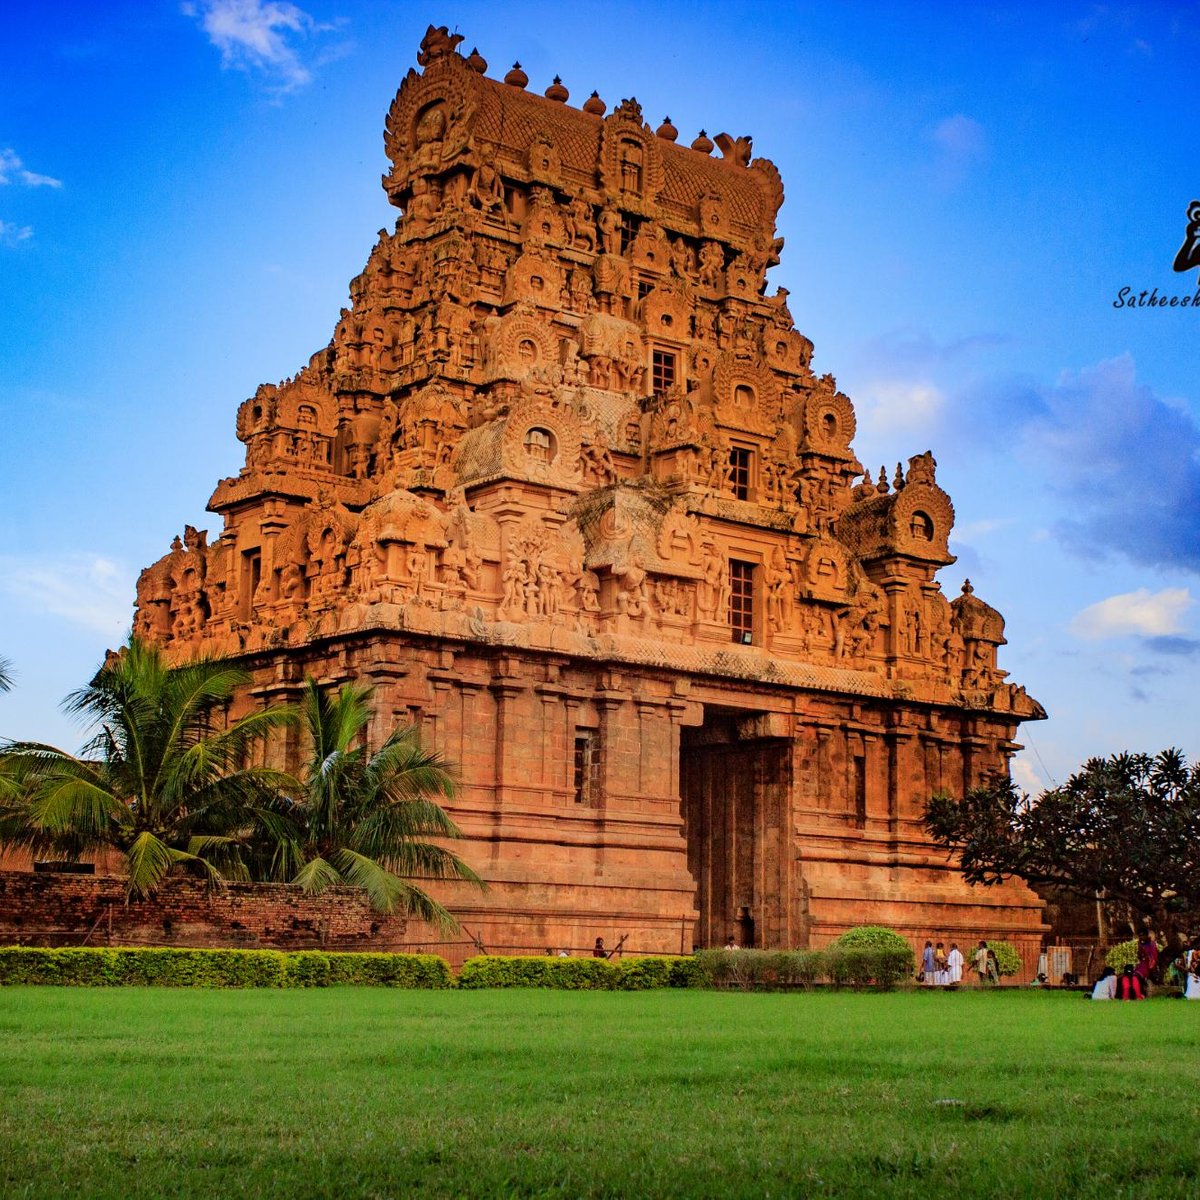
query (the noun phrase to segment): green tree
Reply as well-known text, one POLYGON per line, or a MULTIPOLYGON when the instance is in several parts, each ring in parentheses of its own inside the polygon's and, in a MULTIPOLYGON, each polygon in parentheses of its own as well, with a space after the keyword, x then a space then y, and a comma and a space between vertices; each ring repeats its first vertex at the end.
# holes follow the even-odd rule
POLYGON ((88 685, 66 698, 64 710, 84 721, 93 735, 77 756, 43 743, 9 741, 0 745, 0 845, 73 856, 102 849, 115 849, 124 854, 130 896, 147 896, 178 866, 203 875, 213 881, 250 878, 249 861, 279 822, 276 812, 283 775, 262 767, 247 766, 256 748, 275 730, 296 720, 295 712, 277 708, 251 714, 223 728, 224 704, 250 676, 226 662, 204 659, 176 667, 169 666, 158 648, 133 638, 120 654, 109 659, 88 685))
POLYGON ((959 857, 965 879, 989 886, 1014 875, 1033 885, 1053 884, 1087 899, 1100 895, 1124 905, 1165 939, 1164 961, 1172 961, 1200 930, 1200 765, 1189 766, 1183 753, 1170 748, 1155 756, 1125 753, 1090 760, 1064 784, 1032 800, 1005 777, 968 792, 962 799, 936 795, 926 806, 925 823, 934 839, 959 857))
POLYGON ((347 684, 335 696, 309 678, 300 706, 312 749, 294 788, 295 801, 287 812, 287 831, 282 834, 266 873, 299 884, 308 894, 318 894, 333 884, 346 884, 364 888, 374 909, 384 913, 401 912, 434 922, 446 929, 457 929, 457 920, 413 880, 422 879, 459 879, 484 887, 477 874, 450 850, 427 839, 453 840, 463 836, 437 800, 454 798, 456 786, 452 773, 438 755, 423 749, 415 727, 399 727, 373 753, 366 742, 371 688, 347 684))
POLYGON ((13 685, 13 670, 11 662, 6 658, 0 656, 0 693, 10 691, 13 685))

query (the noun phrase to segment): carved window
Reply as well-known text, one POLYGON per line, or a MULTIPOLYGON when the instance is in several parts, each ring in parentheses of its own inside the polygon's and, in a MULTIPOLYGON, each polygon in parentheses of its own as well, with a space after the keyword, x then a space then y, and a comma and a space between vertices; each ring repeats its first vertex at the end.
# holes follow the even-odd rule
POLYGON ((255 595, 261 582, 262 572, 262 556, 259 548, 243 551, 241 557, 241 570, 239 604, 239 615, 242 620, 250 619, 255 595))
POLYGON ((836 416, 832 413, 828 412, 822 416, 822 428, 826 438, 831 440, 837 437, 838 430, 838 424, 836 416))
POLYGON ((747 385, 742 384, 736 386, 734 390, 734 400, 735 406, 741 409, 750 409, 754 406, 755 398, 755 394, 752 388, 747 385))
POLYGON ((574 803, 585 806, 593 806, 597 804, 600 792, 600 771, 601 761, 598 732, 588 730, 577 730, 574 742, 573 781, 574 803))
POLYGON ((529 338, 524 338, 519 341, 517 347, 517 355, 522 363, 531 365, 535 363, 537 359, 537 347, 535 342, 529 338))
POLYGON ((733 641, 740 644, 752 644, 754 639, 754 564, 737 560, 729 560, 729 621, 733 641))
POLYGON ((740 500, 750 500, 752 491, 753 451, 747 447, 733 446, 729 453, 729 467, 728 476, 730 488, 734 497, 740 500))
POLYGON ((643 162, 644 152, 640 142, 627 139, 621 142, 621 190, 641 195, 643 182, 643 162))
POLYGON ((635 239, 638 231, 638 223, 635 217, 629 214, 622 214, 620 235, 621 253, 624 254, 635 239))
POLYGON ((526 451, 533 460, 547 464, 553 461, 555 453, 555 444, 553 434, 548 430, 536 427, 531 429, 525 434, 524 443, 526 451))
POLYGON ((933 522, 929 515, 921 511, 915 511, 912 516, 911 523, 911 533, 916 540, 933 541, 934 527, 933 522))
POLYGON ((644 280, 639 280, 637 286, 637 295, 639 300, 645 299, 652 289, 652 284, 644 280))
POLYGON ((677 381, 677 359, 674 353, 657 349, 652 351, 652 383, 653 391, 656 396, 663 396, 677 381))

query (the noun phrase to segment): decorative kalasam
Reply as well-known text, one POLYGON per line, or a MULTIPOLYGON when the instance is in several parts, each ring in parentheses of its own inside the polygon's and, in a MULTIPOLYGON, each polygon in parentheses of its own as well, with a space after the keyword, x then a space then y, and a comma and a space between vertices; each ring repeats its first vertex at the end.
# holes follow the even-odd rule
POLYGON ((191 528, 139 579, 135 630, 182 658, 201 652, 237 655, 256 675, 243 708, 295 694, 304 676, 376 683, 379 734, 399 718, 422 721, 428 742, 461 765, 463 789, 453 813, 470 839, 463 854, 492 884, 484 898, 447 887, 445 898, 497 945, 589 945, 597 934, 627 933, 637 948, 677 949, 737 936, 764 945, 814 944, 863 920, 965 936, 1007 936, 1033 947, 1042 930, 1039 901, 1019 885, 971 890, 924 838, 918 821, 927 794, 965 788, 1006 767, 1017 722, 1045 714, 996 664, 1004 620, 970 592, 948 603, 934 575, 955 560, 946 545, 955 515, 928 451, 876 479, 854 457, 855 410, 832 377, 811 371, 812 343, 794 328, 784 289, 766 295, 765 275, 783 249, 774 224, 784 194, 778 170, 742 137, 680 143, 669 119, 653 130, 632 98, 610 112, 595 93, 577 110, 559 80, 538 97, 518 67, 497 83, 477 51, 463 58, 458 36, 431 27, 387 115, 385 192, 402 213, 393 232, 382 231, 329 343, 291 380, 261 387, 236 416, 247 465, 217 486, 209 506, 225 523, 215 542, 191 528))

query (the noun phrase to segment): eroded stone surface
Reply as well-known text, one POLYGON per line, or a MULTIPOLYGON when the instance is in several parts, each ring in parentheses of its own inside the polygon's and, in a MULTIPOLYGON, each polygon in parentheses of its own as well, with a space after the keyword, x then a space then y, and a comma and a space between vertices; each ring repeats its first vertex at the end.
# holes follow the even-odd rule
POLYGON ((183 657, 202 651, 242 656, 257 677, 244 707, 293 695, 306 671, 329 683, 365 677, 378 687, 380 734, 397 718, 422 721, 429 741, 462 767, 463 794, 453 813, 470 838, 464 854, 492 883, 486 898, 448 890, 448 900, 493 943, 586 945, 598 933, 664 949, 722 941, 731 930, 764 945, 819 943, 849 924, 878 919, 905 929, 1037 940, 1041 905, 1025 888, 968 889, 919 832, 922 800, 938 787, 959 790, 1004 767, 1018 721, 1045 715, 996 665, 1004 620, 969 590, 950 603, 937 581, 955 514, 928 451, 874 480, 853 455, 854 408, 832 377, 811 372, 812 343, 794 328, 784 289, 766 294, 765 274, 783 249, 774 224, 784 193, 778 171, 741 136, 679 144, 669 120, 654 131, 635 100, 573 108, 560 81, 535 96, 518 68, 497 83, 477 52, 462 58, 455 37, 432 27, 387 116, 385 190, 403 215, 379 237, 329 345, 292 379, 261 387, 237 412, 247 465, 217 486, 209 506, 225 523, 215 542, 190 527, 138 581, 136 631, 183 657))

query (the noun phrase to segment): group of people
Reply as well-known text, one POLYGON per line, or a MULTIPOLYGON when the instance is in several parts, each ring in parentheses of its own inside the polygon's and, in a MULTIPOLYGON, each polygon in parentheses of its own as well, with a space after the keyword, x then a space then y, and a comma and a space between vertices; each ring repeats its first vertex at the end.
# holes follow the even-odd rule
MULTIPOLYGON (((956 986, 963 981, 966 959, 955 942, 951 942, 948 952, 943 942, 934 942, 927 940, 923 949, 917 981, 925 986, 956 986)), ((980 985, 999 982, 998 965, 994 951, 988 948, 986 941, 981 940, 972 954, 972 964, 980 985)))
MULTIPOLYGON (((1092 989, 1091 1000, 1137 1000, 1149 998, 1149 981, 1159 965, 1158 947, 1153 937, 1148 934, 1139 939, 1136 964, 1126 964, 1119 974, 1113 967, 1106 967, 1092 989)), ((1164 982, 1172 982, 1182 987, 1182 998, 1200 1000, 1200 948, 1193 948, 1186 951, 1176 962, 1172 963, 1165 974, 1164 982)))

